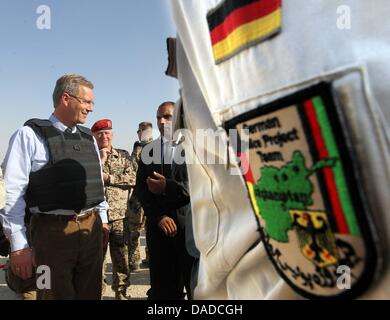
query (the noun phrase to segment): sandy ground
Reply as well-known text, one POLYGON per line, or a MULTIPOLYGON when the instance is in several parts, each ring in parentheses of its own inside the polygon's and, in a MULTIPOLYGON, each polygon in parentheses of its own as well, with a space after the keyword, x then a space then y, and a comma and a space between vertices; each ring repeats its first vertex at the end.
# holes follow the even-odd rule
MULTIPOLYGON (((149 282, 149 268, 143 268, 142 263, 139 271, 131 273, 130 281, 131 283, 130 290, 131 300, 142 300, 147 298, 146 293, 150 287, 149 282)), ((103 300, 110 300, 114 299, 114 292, 112 291, 110 286, 112 282, 112 266, 110 256, 108 252, 107 254, 108 264, 106 272, 106 280, 109 284, 106 288, 103 298, 103 300)), ((143 234, 141 237, 141 259, 145 259, 145 248, 146 242, 145 237, 143 234)))
MULTIPOLYGON (((149 269, 145 268, 144 269, 141 264, 141 268, 139 271, 131 273, 131 285, 130 290, 131 300, 139 300, 146 299, 146 291, 150 288, 149 281, 149 269)), ((20 296, 9 289, 6 283, 3 270, 0 270, 0 300, 21 300, 20 296)), ((112 282, 112 266, 110 256, 108 253, 107 257, 108 261, 106 273, 106 279, 108 283, 102 300, 114 300, 114 292, 112 291, 110 286, 112 282)), ((145 257, 145 246, 146 242, 143 234, 141 237, 141 256, 143 260, 145 257)), ((7 260, 7 258, 0 257, 0 264, 4 264, 7 260)))

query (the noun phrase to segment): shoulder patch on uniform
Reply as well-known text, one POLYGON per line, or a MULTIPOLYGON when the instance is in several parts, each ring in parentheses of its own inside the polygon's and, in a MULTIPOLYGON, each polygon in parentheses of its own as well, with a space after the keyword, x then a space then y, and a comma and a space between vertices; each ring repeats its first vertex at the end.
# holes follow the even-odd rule
POLYGON ((268 254, 278 272, 291 287, 300 294, 309 298, 355 297, 365 291, 372 282, 378 270, 378 256, 380 251, 373 237, 376 233, 367 202, 359 185, 359 175, 353 151, 348 136, 348 131, 339 110, 334 103, 330 84, 323 83, 267 105, 260 106, 256 109, 227 122, 225 128, 246 129, 249 136, 249 152, 240 154, 242 162, 249 163, 249 169, 245 176, 249 196, 260 225, 260 232, 268 254))
POLYGON ((282 23, 281 4, 281 0, 225 0, 207 13, 207 20, 210 33, 211 43, 214 58, 216 65, 232 57, 243 50, 264 41, 280 32, 282 23))

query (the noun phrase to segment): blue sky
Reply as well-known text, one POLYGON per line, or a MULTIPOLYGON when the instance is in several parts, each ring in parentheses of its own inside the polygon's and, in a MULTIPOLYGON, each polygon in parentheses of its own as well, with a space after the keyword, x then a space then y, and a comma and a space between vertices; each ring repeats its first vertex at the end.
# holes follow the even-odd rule
POLYGON ((0 0, 0 104, 2 123, 0 127, 0 163, 4 158, 10 136, 29 118, 48 118, 53 110, 51 97, 56 80, 64 73, 78 73, 84 75, 95 84, 95 111, 89 115, 86 125, 90 127, 97 120, 104 118, 112 118, 114 129, 114 146, 130 151, 136 138, 137 123, 146 120, 156 123, 155 114, 157 106, 165 100, 176 100, 178 96, 178 84, 176 79, 168 77, 164 74, 167 64, 166 37, 175 36, 175 29, 171 17, 169 0, 39 0, 0 0), (38 30, 36 23, 40 15, 36 12, 39 5, 47 5, 51 11, 51 30, 38 30))

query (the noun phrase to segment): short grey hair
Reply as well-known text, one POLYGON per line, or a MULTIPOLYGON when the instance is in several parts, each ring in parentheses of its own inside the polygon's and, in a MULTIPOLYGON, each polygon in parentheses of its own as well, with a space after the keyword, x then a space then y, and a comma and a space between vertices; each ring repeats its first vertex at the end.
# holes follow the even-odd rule
POLYGON ((151 122, 147 122, 145 121, 140 123, 139 123, 138 127, 144 129, 149 128, 153 128, 153 126, 151 122))
POLYGON ((61 77, 57 80, 55 88, 53 92, 53 101, 54 109, 58 105, 62 96, 65 92, 77 96, 79 93, 79 87, 84 86, 93 89, 94 87, 92 83, 84 77, 80 75, 74 74, 66 74, 61 77))

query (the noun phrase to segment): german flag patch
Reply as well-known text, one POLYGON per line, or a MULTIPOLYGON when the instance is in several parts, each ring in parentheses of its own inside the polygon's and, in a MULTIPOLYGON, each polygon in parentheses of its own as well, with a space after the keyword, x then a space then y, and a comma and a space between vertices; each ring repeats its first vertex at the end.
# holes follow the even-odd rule
POLYGON ((348 128, 339 108, 333 101, 332 87, 331 83, 322 83, 241 115, 227 122, 225 128, 238 130, 242 140, 248 142, 249 150, 238 150, 243 168, 249 168, 244 176, 254 211, 258 219, 262 239, 268 254, 278 272, 292 288, 305 297, 314 298, 356 297, 369 287, 380 267, 380 248, 374 235, 378 233, 361 185, 360 175, 355 156, 356 151, 351 143, 348 128))
POLYGON ((207 17, 215 63, 218 64, 230 58, 241 51, 249 47, 265 40, 276 34, 280 31, 282 18, 281 11, 281 0, 225 0, 215 8, 208 12, 207 17))

